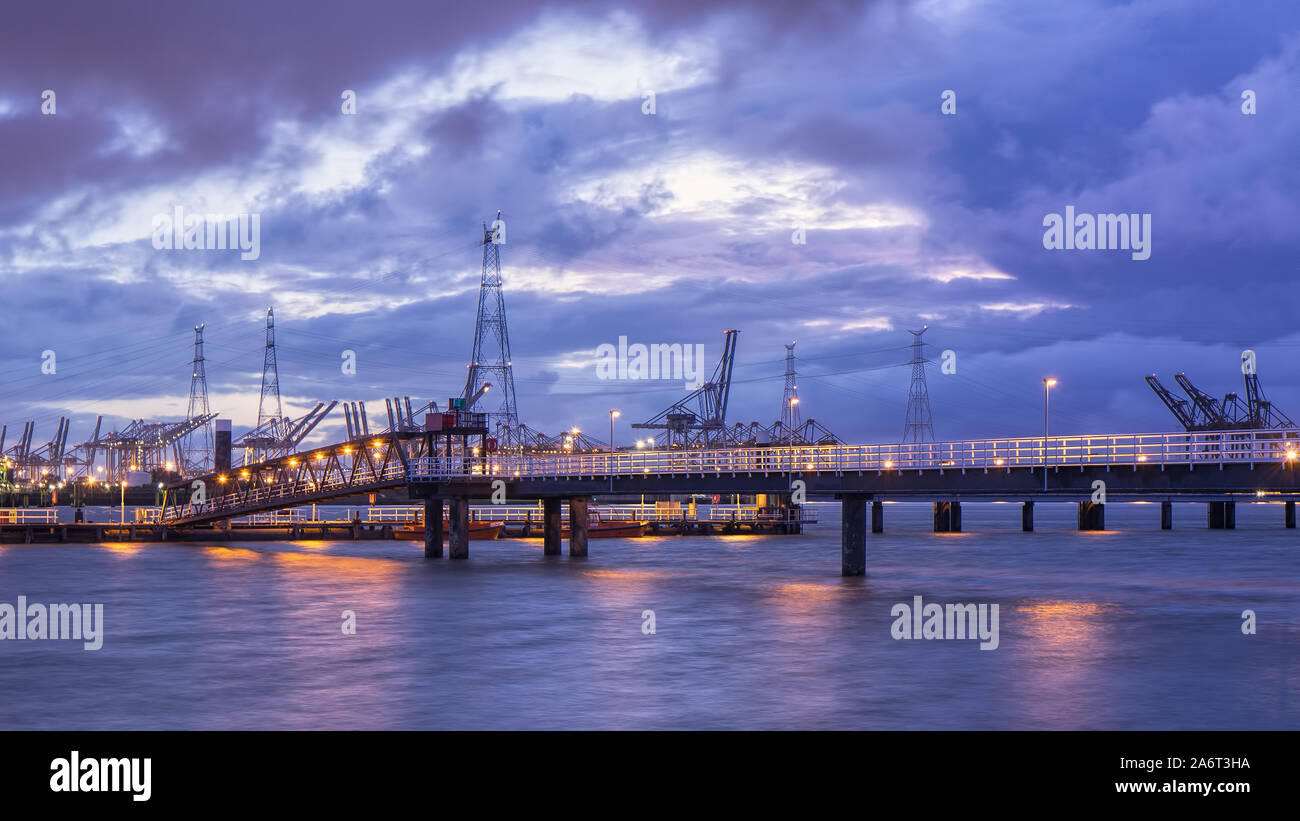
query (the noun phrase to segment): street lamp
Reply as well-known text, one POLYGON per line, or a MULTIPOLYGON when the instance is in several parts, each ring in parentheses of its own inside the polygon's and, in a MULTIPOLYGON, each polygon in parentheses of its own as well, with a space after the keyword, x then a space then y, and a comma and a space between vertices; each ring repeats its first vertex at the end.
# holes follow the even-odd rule
POLYGON ((615 452, 614 433, 614 419, 621 415, 621 411, 616 409, 612 409, 609 411, 610 419, 611 445, 610 450, 611 453, 615 452))
POLYGON ((1044 458, 1043 489, 1047 491, 1047 458, 1048 426, 1048 412, 1049 406, 1050 388, 1058 383, 1055 378, 1044 378, 1043 381, 1045 393, 1044 406, 1044 435, 1043 454, 1044 458))
POLYGON ((790 456, 791 464, 790 471, 792 475, 794 461, 793 441, 794 431, 794 426, 793 422, 795 413, 795 409, 799 402, 798 397, 791 397, 789 401, 790 407, 790 412, 788 415, 788 432, 789 446, 791 449, 790 456))

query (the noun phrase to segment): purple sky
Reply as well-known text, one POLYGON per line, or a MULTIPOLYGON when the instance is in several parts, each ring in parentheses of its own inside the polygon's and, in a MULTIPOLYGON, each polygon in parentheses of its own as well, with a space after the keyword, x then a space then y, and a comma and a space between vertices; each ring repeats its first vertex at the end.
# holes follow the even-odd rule
POLYGON ((285 408, 295 415, 321 399, 366 400, 376 418, 384 396, 409 394, 418 404, 460 393, 472 342, 481 224, 503 210, 508 230, 502 255, 521 419, 547 433, 575 424, 604 439, 610 407, 622 408, 619 438, 682 394, 681 381, 613 382, 596 379, 595 348, 618 341, 701 344, 715 360, 726 328, 741 330, 729 421, 771 423, 779 415, 785 342, 798 339, 801 409, 848 440, 896 442, 902 431, 909 376, 907 330, 927 324, 930 357, 956 352, 957 373, 929 372, 935 432, 940 439, 1033 434, 1042 429, 1042 376, 1055 376, 1053 431, 1085 433, 1175 430, 1175 423, 1141 379, 1182 370, 1213 395, 1240 388, 1240 350, 1253 348, 1269 398, 1300 420, 1296 321, 1300 207, 1300 7, 1290 0, 1239 5, 1198 0, 809 3, 491 3, 223 3, 197 12, 177 3, 83 1, 10 6, 0 36, 0 268, 4 289, 0 418, 11 431, 36 417, 39 442, 52 437, 58 415, 73 413, 72 442, 88 438, 95 416, 175 418, 185 414, 193 324, 205 321, 211 404, 242 429, 255 421, 265 307, 275 305, 285 408), (151 220, 178 205, 193 213, 260 213, 261 258, 244 262, 237 252, 155 250, 151 220), (1070 205, 1082 212, 1151 214, 1151 258, 1139 262, 1126 251, 1046 251, 1042 218, 1070 205), (340 372, 342 350, 357 351, 357 375, 340 372), (357 92, 357 114, 340 113, 343 90, 357 92), (56 351, 57 373, 41 373, 42 351, 56 351), (56 114, 41 114, 43 90, 56 92, 56 114), (956 114, 941 113, 941 94, 956 91, 956 114), (1241 93, 1255 91, 1257 114, 1243 114, 1241 93), (642 114, 643 92, 655 92, 656 113, 642 114))

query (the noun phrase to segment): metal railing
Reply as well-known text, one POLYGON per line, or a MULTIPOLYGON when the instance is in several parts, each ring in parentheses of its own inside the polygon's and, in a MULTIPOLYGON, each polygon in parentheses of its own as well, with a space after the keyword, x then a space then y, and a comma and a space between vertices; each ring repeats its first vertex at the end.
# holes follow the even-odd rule
POLYGON ((488 478, 587 478, 778 473, 847 473, 851 472, 1156 464, 1274 463, 1295 461, 1300 444, 1300 430, 1260 431, 1231 431, 1035 437, 928 443, 866 445, 812 445, 702 450, 670 450, 530 455, 500 454, 410 458, 408 471, 399 463, 387 464, 377 471, 362 465, 346 478, 301 479, 213 497, 203 505, 188 504, 165 509, 164 521, 279 506, 278 502, 333 491, 360 490, 362 486, 409 481, 482 481, 488 478))
POLYGON ((778 523, 782 522, 793 523, 816 523, 818 520, 815 512, 807 508, 761 508, 749 506, 723 506, 719 505, 710 507, 708 518, 709 522, 726 522, 730 521, 741 522, 778 523))
POLYGON ((239 491, 213 497, 203 504, 188 503, 166 508, 162 521, 182 520, 195 516, 203 516, 229 511, 236 514, 246 508, 264 507, 279 500, 288 500, 307 495, 332 491, 361 490, 364 486, 383 482, 404 480, 408 476, 400 463, 392 463, 379 470, 372 470, 367 466, 358 466, 355 473, 346 478, 331 477, 320 481, 307 479, 279 483, 250 490, 239 491))
POLYGON ((365 520, 368 523, 408 523, 421 521, 423 517, 423 506, 381 506, 367 508, 365 520))
POLYGON ((1295 459, 1300 443, 1300 431, 1223 431, 1109 435, 1034 437, 909 444, 804 446, 691 450, 633 451, 602 453, 476 457, 447 457, 411 460, 411 479, 453 479, 459 477, 590 477, 787 472, 839 472, 1051 466, 1281 462, 1295 459))
POLYGON ((58 512, 56 508, 12 508, 0 509, 0 524, 53 524, 57 523, 58 512))
POLYGON ((309 511, 305 511, 300 508, 284 508, 276 510, 260 512, 232 519, 232 524, 239 525, 276 525, 285 524, 316 523, 309 517, 309 511))

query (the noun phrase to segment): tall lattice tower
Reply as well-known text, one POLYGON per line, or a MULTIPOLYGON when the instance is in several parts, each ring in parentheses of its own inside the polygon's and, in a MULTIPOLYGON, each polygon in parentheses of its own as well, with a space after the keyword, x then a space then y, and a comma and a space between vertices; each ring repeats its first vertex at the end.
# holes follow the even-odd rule
POLYGON ((925 371, 925 365, 930 361, 924 357, 924 346, 922 335, 929 326, 924 326, 921 331, 908 331, 915 337, 912 345, 913 357, 911 361, 912 371, 902 443, 935 442, 925 371))
POLYGON ((467 400, 486 382, 492 386, 485 399, 489 404, 487 408, 479 407, 488 417, 488 426, 504 444, 515 444, 519 434, 519 428, 506 313, 504 302, 500 264, 500 247, 505 241, 504 224, 499 210, 492 228, 484 225, 481 281, 473 347, 464 394, 467 400))
POLYGON ((278 373, 275 346, 273 309, 268 307, 266 318, 266 331, 263 375, 259 403, 259 411, 257 424, 259 428, 269 420, 274 420, 278 423, 283 415, 278 380, 278 373))
POLYGON ((794 359, 795 341, 785 345, 787 352, 786 359, 785 382, 780 419, 783 432, 787 434, 799 427, 801 420, 798 404, 798 397, 794 359))
MULTIPOLYGON (((195 335, 191 385, 187 416, 191 418, 206 416, 210 413, 205 368, 203 332, 205 325, 201 324, 194 327, 195 335)), ((213 449, 213 430, 210 422, 205 422, 202 426, 188 435, 183 450, 184 465, 179 466, 182 471, 192 473, 205 473, 212 469, 213 449)))

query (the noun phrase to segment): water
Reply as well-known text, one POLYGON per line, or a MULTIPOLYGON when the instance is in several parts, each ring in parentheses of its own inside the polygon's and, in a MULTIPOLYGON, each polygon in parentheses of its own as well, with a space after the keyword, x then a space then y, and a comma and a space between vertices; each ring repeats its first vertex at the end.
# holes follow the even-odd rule
POLYGON ((469 562, 425 561, 420 542, 274 542, 0 546, 0 601, 103 602, 107 627, 103 650, 86 652, 74 641, 0 641, 0 728, 119 729, 496 728, 1156 728, 1300 728, 1300 531, 1283 529, 1281 506, 1238 506, 1237 531, 1206 531, 1203 505, 1175 505, 1175 531, 1161 532, 1157 505, 1109 505, 1106 533, 1076 533, 1073 505, 1038 505, 1036 534, 1020 533, 1018 505, 965 504, 962 534, 931 534, 928 505, 886 505, 886 534, 869 537, 867 578, 840 578, 838 507, 818 506, 822 522, 803 537, 673 537, 591 541, 591 558, 542 557, 540 541, 472 542, 469 562), (1000 647, 986 652, 970 641, 892 640, 890 608, 917 595, 934 602, 999 603, 1000 647), (1256 610, 1258 634, 1243 636, 1241 613, 1256 610), (356 613, 357 635, 342 635, 343 610, 356 613), (656 633, 642 633, 645 610, 654 610, 656 633))

